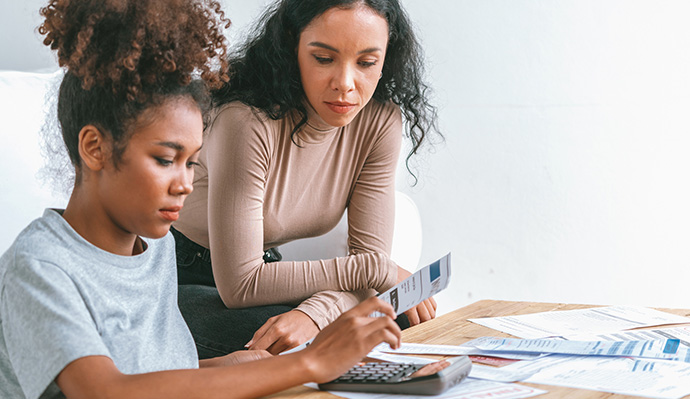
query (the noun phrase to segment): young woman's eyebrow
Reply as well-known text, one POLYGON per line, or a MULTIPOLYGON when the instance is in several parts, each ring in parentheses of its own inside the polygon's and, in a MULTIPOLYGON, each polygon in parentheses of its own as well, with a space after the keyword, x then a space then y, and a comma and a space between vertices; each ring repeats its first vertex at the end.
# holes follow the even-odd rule
MULTIPOLYGON (((339 54, 339 50, 327 44, 321 42, 315 41, 313 42, 308 43, 308 46, 318 47, 326 49, 332 51, 339 54)), ((358 52, 358 54, 380 52, 382 51, 382 49, 378 47, 371 47, 362 50, 358 52)))
MULTIPOLYGON (((166 142, 157 142, 156 145, 171 148, 177 151, 183 151, 185 147, 182 145, 176 142, 170 142, 164 141, 166 142)), ((196 152, 200 151, 202 147, 201 146, 194 152, 196 152)))

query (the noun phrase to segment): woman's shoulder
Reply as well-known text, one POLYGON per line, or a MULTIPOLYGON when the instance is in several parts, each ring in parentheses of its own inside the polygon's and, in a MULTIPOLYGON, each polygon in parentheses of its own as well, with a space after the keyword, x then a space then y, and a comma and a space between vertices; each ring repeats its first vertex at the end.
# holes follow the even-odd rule
POLYGON ((401 123, 402 119, 401 111, 399 106, 391 101, 382 102, 372 99, 362 110, 358 116, 358 119, 367 124, 373 124, 377 126, 384 125, 401 123))
POLYGON ((262 124, 269 123, 271 120, 264 112, 257 108, 238 101, 235 101, 218 106, 211 111, 211 119, 210 123, 213 124, 220 120, 224 122, 231 122, 235 124, 262 124))
POLYGON ((206 138, 211 141, 218 140, 231 140, 254 141, 258 139, 262 141, 271 140, 276 135, 279 125, 278 121, 273 120, 261 110, 241 102, 235 101, 218 106, 211 111, 208 125, 206 129, 207 134, 206 138))
POLYGON ((380 114, 400 114, 400 106, 391 101, 379 101, 372 98, 369 102, 364 108, 363 111, 368 111, 369 113, 380 114))
POLYGON ((356 118, 351 123, 351 130, 359 131, 368 136, 380 137, 385 136, 399 136, 402 130, 402 114, 399 106, 391 101, 382 102, 372 99, 362 110, 356 118))

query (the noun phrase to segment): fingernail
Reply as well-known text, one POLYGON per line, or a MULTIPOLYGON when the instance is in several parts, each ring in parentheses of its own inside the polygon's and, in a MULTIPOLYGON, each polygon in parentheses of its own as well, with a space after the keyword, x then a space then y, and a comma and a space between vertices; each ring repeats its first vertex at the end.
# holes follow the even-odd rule
POLYGON ((253 343, 253 340, 251 340, 246 344, 244 346, 245 348, 249 348, 253 343))

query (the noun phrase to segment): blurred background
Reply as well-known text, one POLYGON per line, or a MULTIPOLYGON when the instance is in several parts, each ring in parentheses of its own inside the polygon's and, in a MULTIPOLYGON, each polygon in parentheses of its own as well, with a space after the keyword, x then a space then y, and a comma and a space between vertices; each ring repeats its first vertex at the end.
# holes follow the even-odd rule
MULTIPOLYGON (((481 299, 495 299, 688 308, 687 280, 690 275, 690 104, 690 2, 683 0, 654 1, 632 0, 403 0, 425 51, 428 78, 445 140, 412 162, 420 182, 415 186, 402 161, 398 173, 398 188, 415 200, 424 226, 420 267, 451 251, 453 265, 451 287, 437 296, 440 314, 481 299)), ((19 231, 46 206, 64 206, 65 198, 57 197, 35 177, 42 159, 23 149, 38 145, 34 136, 26 136, 21 129, 1 132, 0 191, 1 253, 5 251, 19 231), (29 198, 13 195, 18 185, 27 185, 36 194, 29 198)), ((40 42, 38 9, 46 2, 2 0, 0 7, 0 70, 54 71, 58 68, 53 54, 40 42)), ((227 34, 234 45, 270 1, 260 0, 222 1, 233 24, 227 34)), ((12 103, 0 105, 0 118, 15 111, 12 103)), ((26 124, 41 124, 40 114, 26 124)))

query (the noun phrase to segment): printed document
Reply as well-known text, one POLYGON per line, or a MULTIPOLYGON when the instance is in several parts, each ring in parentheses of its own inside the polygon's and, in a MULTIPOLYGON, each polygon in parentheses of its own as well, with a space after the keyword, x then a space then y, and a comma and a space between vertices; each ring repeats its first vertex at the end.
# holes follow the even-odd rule
POLYGON ((669 360, 690 363, 690 351, 688 347, 680 346, 679 340, 675 339, 636 341, 571 341, 552 339, 525 339, 482 337, 463 344, 463 346, 472 347, 485 351, 496 351, 503 354, 507 352, 528 353, 551 353, 575 355, 602 356, 637 357, 669 360))
POLYGON ((540 354, 518 353, 514 353, 498 354, 491 351, 484 351, 474 347, 470 347, 463 345, 439 345, 429 344, 407 343, 403 342, 398 349, 393 349, 386 343, 379 344, 372 352, 383 352, 397 354, 439 355, 482 355, 519 360, 530 360, 541 356, 540 354))
MULTIPOLYGON (((450 254, 449 254, 419 270, 397 285, 377 297, 392 305, 397 315, 401 314, 415 306, 444 289, 448 286, 451 271, 450 254)), ((372 316, 378 317, 385 316, 379 312, 375 312, 372 316)))
POLYGON ((519 362, 503 367, 507 371, 534 373, 525 382, 594 390, 627 395, 632 395, 665 399, 678 399, 690 394, 690 364, 677 362, 643 360, 637 359, 616 357, 572 356, 552 355, 537 360, 526 362, 519 362))
POLYGON ((669 327, 667 328, 660 328, 639 330, 635 330, 596 335, 589 334, 568 336, 564 338, 571 340, 586 341, 618 341, 641 340, 653 340, 678 339, 682 346, 690 347, 690 327, 669 327))
POLYGON ((690 323, 690 318, 676 315, 648 308, 631 306, 612 306, 584 309, 545 312, 513 316, 486 318, 468 319, 475 323, 522 338, 535 338, 558 337, 581 334, 599 334, 615 332, 634 328, 655 326, 680 323, 690 323))

